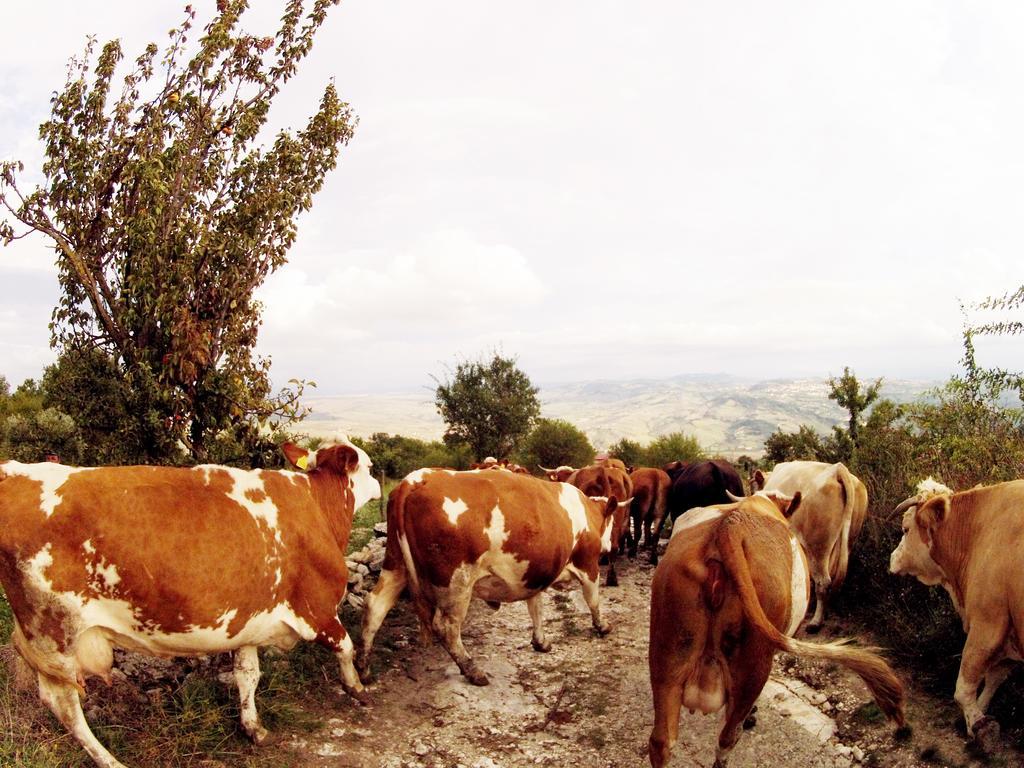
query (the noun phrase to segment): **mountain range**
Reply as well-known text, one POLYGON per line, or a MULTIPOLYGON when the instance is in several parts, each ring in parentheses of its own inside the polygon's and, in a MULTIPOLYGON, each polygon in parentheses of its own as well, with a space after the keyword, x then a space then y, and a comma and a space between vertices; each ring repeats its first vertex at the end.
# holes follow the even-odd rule
MULTIPOLYGON (((828 385, 825 378, 757 380, 725 375, 686 375, 665 379, 599 380, 538 386, 543 417, 567 420, 585 432, 598 451, 625 437, 644 444, 661 435, 680 431, 695 436, 707 451, 729 456, 761 454, 765 439, 776 430, 792 431, 804 423, 823 433, 846 421, 847 413, 827 397, 828 385)), ((364 437, 378 431, 430 440, 440 439, 445 427, 433 404, 433 390, 425 387, 421 390, 379 394, 313 396, 303 401, 313 410, 301 428, 312 435, 330 437, 339 434, 364 437)), ((938 382, 921 380, 885 380, 881 396, 901 402, 916 400, 938 382)))

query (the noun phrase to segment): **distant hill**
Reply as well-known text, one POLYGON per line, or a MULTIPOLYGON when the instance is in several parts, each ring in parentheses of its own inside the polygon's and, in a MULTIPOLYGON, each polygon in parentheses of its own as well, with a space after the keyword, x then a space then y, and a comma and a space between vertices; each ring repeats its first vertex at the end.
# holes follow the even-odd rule
MULTIPOLYGON (((567 420, 582 429, 599 450, 625 437, 645 443, 660 435, 680 431, 695 436, 706 449, 728 455, 759 454, 767 437, 777 429, 792 430, 805 423, 824 433, 846 420, 846 413, 828 398, 826 378, 763 381, 720 375, 690 375, 658 380, 592 381, 540 386, 542 416, 567 420)), ((420 392, 315 397, 304 400, 314 411, 303 424, 304 431, 325 437, 340 433, 367 437, 374 432, 396 433, 431 440, 442 437, 444 426, 433 405, 433 391, 425 388, 420 392)), ((929 381, 885 380, 882 395, 901 402, 914 400, 937 383, 929 381)))

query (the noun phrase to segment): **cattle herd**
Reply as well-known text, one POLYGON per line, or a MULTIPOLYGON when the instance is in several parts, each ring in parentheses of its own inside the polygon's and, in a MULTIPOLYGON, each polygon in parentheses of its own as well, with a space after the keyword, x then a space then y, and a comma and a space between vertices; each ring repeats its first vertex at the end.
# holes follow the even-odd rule
MULTIPOLYGON (((100 767, 123 766, 93 735, 80 706, 86 677, 110 678, 114 647, 163 656, 233 652, 243 729, 256 744, 267 739, 255 706, 260 646, 291 647, 300 639, 318 642, 336 653, 345 692, 364 704, 374 637, 403 591, 409 595, 424 639, 438 638, 470 684, 487 685, 487 674, 463 643, 461 629, 472 597, 494 606, 525 599, 533 625, 532 648, 543 653, 552 647, 544 631, 542 592, 556 582, 578 581, 598 635, 611 631, 599 601, 600 563, 607 559, 605 586, 617 586, 616 559, 644 548, 656 567, 651 588, 649 665, 655 720, 648 744, 651 766, 665 766, 677 736, 680 709, 724 714, 714 764, 723 767, 766 680, 776 651, 832 660, 861 676, 884 714, 903 726, 903 686, 881 656, 843 642, 816 643, 794 638, 813 602, 807 633, 820 629, 830 595, 844 582, 850 550, 868 514, 867 489, 844 465, 790 461, 750 477, 750 495, 733 466, 721 460, 632 469, 612 458, 584 467, 540 468, 547 477, 489 458, 467 471, 425 467, 408 475, 388 497, 386 556, 379 579, 365 603, 359 652, 337 615, 347 585, 346 552, 355 509, 381 493, 366 452, 344 440, 312 452, 286 442, 282 451, 294 470, 240 470, 222 466, 77 468, 51 463, 0 462, 0 580, 14 615, 13 647, 37 676, 40 698, 100 767), (671 536, 658 563, 661 532, 670 519, 671 536)), ((891 570, 947 589, 968 633, 955 693, 971 736, 986 740, 997 727, 984 711, 1024 647, 1024 587, 1018 559, 1024 539, 1024 480, 956 493, 929 478, 902 504, 904 536, 891 557, 891 570)))

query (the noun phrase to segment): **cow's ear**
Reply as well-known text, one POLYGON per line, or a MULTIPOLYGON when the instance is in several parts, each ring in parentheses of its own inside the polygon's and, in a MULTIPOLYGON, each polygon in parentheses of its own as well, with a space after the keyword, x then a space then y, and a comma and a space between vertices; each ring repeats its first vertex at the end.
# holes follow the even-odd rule
POLYGON ((316 466, 326 469, 330 469, 338 473, 352 474, 358 466, 359 460, 358 454, 354 448, 348 445, 342 444, 322 449, 316 455, 316 466))
POLYGON ((281 447, 283 454, 290 464, 302 471, 307 471, 310 457, 308 451, 290 442, 286 442, 281 447))
POLYGON ((918 507, 915 516, 917 524, 926 543, 930 543, 934 530, 943 523, 949 511, 950 501, 948 496, 941 495, 932 498, 918 507))
POLYGON ((761 490, 764 488, 766 480, 763 472, 759 469, 754 471, 751 480, 751 485, 754 491, 761 490))
POLYGON ((788 519, 796 512, 800 505, 802 500, 802 493, 798 491, 793 495, 792 499, 786 508, 782 510, 783 515, 788 519))

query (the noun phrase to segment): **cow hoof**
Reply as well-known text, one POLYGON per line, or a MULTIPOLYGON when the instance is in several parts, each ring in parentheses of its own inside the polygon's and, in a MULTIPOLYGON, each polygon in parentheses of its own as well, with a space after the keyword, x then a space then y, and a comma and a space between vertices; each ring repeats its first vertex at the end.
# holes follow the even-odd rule
POLYGON ((618 587, 619 585, 617 578, 617 576, 614 572, 610 572, 606 578, 605 587, 618 587))
POLYGON ((551 643, 548 641, 541 643, 536 640, 532 640, 532 645, 533 649, 538 652, 546 653, 550 651, 552 647, 551 643))
POLYGON ((342 686, 345 692, 361 706, 369 706, 372 702, 371 698, 365 689, 359 689, 343 684, 342 686))
POLYGON ((367 685, 371 684, 375 682, 375 678, 372 672, 368 669, 357 669, 358 675, 362 684, 367 685))
POLYGON ((485 601, 488 606, 493 610, 496 611, 500 609, 501 605, 500 601, 485 601))
POLYGON ((822 624, 808 624, 805 629, 805 633, 812 635, 816 635, 820 632, 822 628, 822 624))
POLYGON ((977 747, 987 754, 991 753, 998 748, 1000 729, 998 722, 993 717, 985 716, 976 722, 974 728, 974 739, 977 747))
POLYGON ((753 715, 748 715, 744 720, 742 726, 744 730, 749 730, 755 727, 757 723, 757 718, 753 715))
POLYGON ((271 744, 277 740, 277 737, 272 736, 268 730, 260 726, 253 731, 247 731, 247 734, 252 742, 258 746, 266 746, 271 744))
POLYGON ((465 673, 465 676, 470 683, 476 686, 485 686, 489 685, 489 679, 486 674, 477 670, 472 670, 465 673))
POLYGON ((595 626, 595 630, 599 636, 604 637, 612 631, 612 626, 606 623, 604 624, 595 626))

